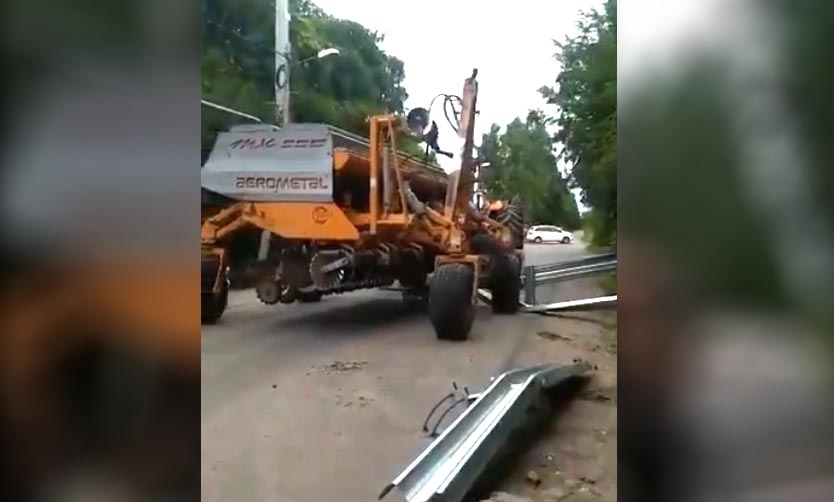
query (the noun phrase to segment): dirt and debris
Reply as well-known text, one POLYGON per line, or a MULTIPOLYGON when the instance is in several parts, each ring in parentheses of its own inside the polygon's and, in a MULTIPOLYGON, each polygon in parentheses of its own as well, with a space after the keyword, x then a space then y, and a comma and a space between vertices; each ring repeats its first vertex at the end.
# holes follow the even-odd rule
POLYGON ((542 491, 541 496, 542 500, 555 502, 563 500, 569 493, 565 488, 555 487, 542 491))
POLYGON ((358 407, 363 408, 369 406, 374 402, 374 398, 368 396, 363 394, 358 394, 350 398, 346 399, 340 394, 335 395, 335 402, 337 405, 345 408, 352 407, 355 403, 358 407))
POLYGON ((529 470, 525 478, 527 482, 528 482, 535 487, 538 487, 541 483, 541 478, 538 473, 534 470, 529 470))
POLYGON ((541 316, 529 336, 513 362, 513 366, 518 367, 546 361, 561 361, 582 360, 591 363, 595 368, 591 381, 560 415, 554 419, 544 432, 513 464, 512 470, 500 484, 494 487, 488 502, 612 502, 617 500, 617 398, 616 329, 600 329, 600 325, 616 327, 616 313, 588 313, 583 320, 541 316), (570 332, 574 338, 545 335, 570 332), (600 323, 587 322, 592 317, 599 317, 600 323))
POLYGON ((351 371, 358 370, 363 368, 367 365, 367 361, 341 361, 337 360, 330 364, 322 367, 321 366, 320 370, 325 373, 333 373, 351 371))
POLYGON ((540 331, 535 334, 541 338, 553 341, 559 340, 564 341, 572 341, 574 338, 549 331, 540 331))
POLYGON ((602 402, 603 403, 612 402, 616 400, 616 389, 604 388, 589 388, 579 396, 580 399, 588 401, 602 402))
POLYGON ((522 497, 504 492, 495 492, 487 499, 482 500, 482 502, 532 502, 528 497, 522 497))

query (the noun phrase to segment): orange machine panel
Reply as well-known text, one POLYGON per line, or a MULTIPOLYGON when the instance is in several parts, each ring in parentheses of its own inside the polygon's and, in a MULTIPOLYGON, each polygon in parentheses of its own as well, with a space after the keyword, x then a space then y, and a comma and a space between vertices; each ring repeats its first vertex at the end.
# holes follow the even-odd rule
POLYGON ((285 238, 296 239, 354 241, 360 239, 356 228, 338 206, 333 203, 303 202, 271 202, 269 203, 253 203, 244 216, 248 221, 285 238))

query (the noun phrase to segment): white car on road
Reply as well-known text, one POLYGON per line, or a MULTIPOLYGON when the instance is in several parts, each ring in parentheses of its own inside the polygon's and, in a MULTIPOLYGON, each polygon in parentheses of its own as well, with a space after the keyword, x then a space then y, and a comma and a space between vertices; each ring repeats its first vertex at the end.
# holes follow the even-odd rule
POLYGON ((560 227, 548 225, 537 225, 529 228, 526 235, 526 240, 534 243, 553 242, 560 242, 564 244, 567 244, 573 241, 573 235, 569 232, 562 229, 560 227))

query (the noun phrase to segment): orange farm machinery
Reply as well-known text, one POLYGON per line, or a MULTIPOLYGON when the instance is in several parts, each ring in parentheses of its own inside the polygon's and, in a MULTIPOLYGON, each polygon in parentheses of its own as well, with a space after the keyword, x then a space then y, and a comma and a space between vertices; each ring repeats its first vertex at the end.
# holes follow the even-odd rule
POLYGON ((478 287, 491 290, 494 313, 516 313, 520 286, 522 234, 521 214, 514 205, 485 203, 481 209, 472 205, 477 160, 473 159, 477 91, 476 70, 465 82, 456 129, 464 141, 460 170, 449 174, 425 160, 398 152, 397 135, 405 131, 436 147, 436 125, 428 135, 423 134, 429 112, 411 113, 407 125, 391 114, 369 117, 369 140, 323 124, 293 124, 280 129, 269 125, 240 126, 220 135, 202 171, 202 187, 236 201, 203 222, 201 232, 202 254, 202 322, 215 323, 225 311, 228 293, 228 239, 239 230, 255 227, 268 236, 260 259, 256 295, 266 304, 319 301, 322 296, 367 288, 399 286, 406 302, 428 302, 428 313, 439 339, 465 340, 472 325, 478 287))

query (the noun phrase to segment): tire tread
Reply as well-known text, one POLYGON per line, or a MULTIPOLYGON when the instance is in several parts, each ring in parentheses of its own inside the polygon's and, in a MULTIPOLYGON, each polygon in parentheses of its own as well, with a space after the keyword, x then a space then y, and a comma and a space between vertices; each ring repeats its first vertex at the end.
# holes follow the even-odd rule
POLYGON ((435 273, 431 282, 429 298, 429 317, 434 327, 437 338, 443 340, 462 341, 467 339, 474 319, 474 306, 472 300, 474 273, 471 267, 460 263, 441 265, 435 273))

